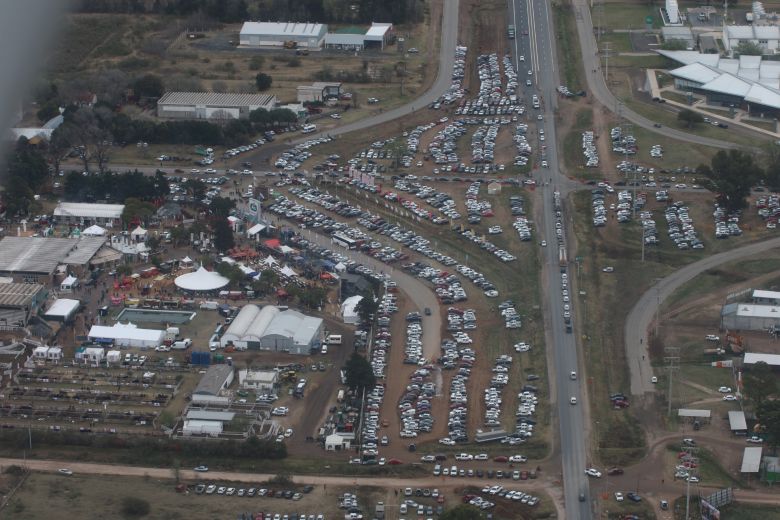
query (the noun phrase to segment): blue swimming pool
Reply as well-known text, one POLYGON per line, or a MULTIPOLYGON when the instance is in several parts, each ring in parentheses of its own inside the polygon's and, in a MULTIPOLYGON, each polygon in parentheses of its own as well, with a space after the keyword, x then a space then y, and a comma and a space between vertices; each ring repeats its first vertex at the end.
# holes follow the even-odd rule
POLYGON ((191 321, 197 314, 192 311, 180 311, 160 310, 124 308, 117 317, 117 321, 129 321, 134 323, 139 322, 167 324, 182 324, 191 321))

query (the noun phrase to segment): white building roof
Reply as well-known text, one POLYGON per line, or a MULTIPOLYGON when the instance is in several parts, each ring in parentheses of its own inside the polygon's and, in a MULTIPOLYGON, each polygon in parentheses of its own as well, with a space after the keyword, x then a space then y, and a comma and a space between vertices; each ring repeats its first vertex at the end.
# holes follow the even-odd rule
POLYGON ((368 40, 377 41, 383 39, 386 34, 392 27, 392 23, 380 23, 374 22, 366 33, 366 39, 368 40))
POLYGON ((747 430, 747 427, 745 415, 743 411, 729 411, 728 414, 731 431, 736 431, 747 430))
POLYGON ((101 218, 120 219, 125 206, 122 204, 107 204, 60 202, 54 211, 54 216, 85 218, 101 218))
POLYGON ((780 355, 774 354, 752 353, 745 353, 743 360, 743 364, 746 365, 755 364, 759 362, 764 362, 771 366, 780 366, 780 355))
POLYGON ((711 68, 700 63, 693 63, 679 68, 672 71, 674 76, 682 79, 704 84, 709 82, 719 77, 721 73, 711 68))
POLYGON ((96 225, 93 225, 82 231, 82 235, 93 236, 103 236, 106 234, 106 230, 100 226, 96 225))
POLYGON ((276 335, 292 339, 298 345, 310 344, 321 327, 323 319, 307 316, 299 312, 292 310, 281 311, 277 306, 267 305, 261 309, 255 304, 247 304, 242 309, 230 325, 223 336, 222 341, 258 341, 267 336, 276 335))
POLYGON ((245 22, 241 28, 240 35, 259 35, 279 37, 318 37, 323 35, 327 30, 327 25, 315 23, 275 22, 245 22))
POLYGON ((166 92, 158 102, 158 105, 170 105, 185 106, 200 105, 214 107, 268 107, 273 106, 276 102, 276 98, 274 95, 262 94, 220 93, 208 92, 166 92))
POLYGON ((731 40, 776 40, 780 39, 780 27, 773 25, 757 25, 729 25, 725 27, 725 37, 731 40))
MULTIPOLYGON (((329 33, 325 35, 324 42, 327 45, 348 45, 363 46, 367 36, 363 34, 345 33, 329 33)), ((316 88, 314 85, 308 86, 303 86, 303 89, 309 89, 316 88)))
POLYGON ((79 239, 44 237, 20 237, 8 236, 0 240, 0 271, 17 272, 28 272, 49 274, 53 273, 57 266, 63 263, 68 264, 82 265, 88 262, 105 242, 104 238, 96 237, 83 237, 79 239))
POLYGON ((713 80, 703 85, 702 88, 710 91, 743 97, 749 92, 751 85, 731 74, 728 73, 722 74, 713 80))
POLYGON ((711 410, 697 409, 678 409, 678 417, 689 417, 710 418, 711 416, 711 410))
POLYGON ((780 319, 780 306, 767 305, 763 304, 756 304, 740 303, 737 307, 736 315, 743 317, 774 318, 780 319))
POLYGON ((68 317, 80 307, 80 300, 70 299, 64 299, 60 298, 55 301, 45 314, 46 316, 63 317, 68 317))
POLYGON ((267 228, 267 226, 262 224, 256 224, 250 228, 247 232, 247 235, 250 236, 255 235, 261 232, 265 229, 267 228))
POLYGON ((175 285, 181 289, 195 291, 206 291, 219 289, 228 285, 229 281, 228 279, 215 272, 210 272, 201 266, 197 271, 181 275, 175 279, 175 285))
POLYGON ((233 420, 235 416, 234 412, 213 411, 192 409, 187 412, 186 417, 187 420, 194 420, 215 421, 228 422, 233 420))
POLYGON ((780 300, 780 292, 775 291, 761 290, 754 290, 752 294, 752 298, 771 299, 780 300))
POLYGON ((163 330, 147 329, 142 329, 131 323, 125 324, 118 323, 110 327, 109 326, 93 325, 88 335, 90 338, 111 339, 124 339, 146 341, 162 341, 165 334, 163 330))
POLYGON ((763 447, 746 447, 744 450, 742 463, 740 472, 744 473, 758 473, 760 468, 762 452, 763 447))

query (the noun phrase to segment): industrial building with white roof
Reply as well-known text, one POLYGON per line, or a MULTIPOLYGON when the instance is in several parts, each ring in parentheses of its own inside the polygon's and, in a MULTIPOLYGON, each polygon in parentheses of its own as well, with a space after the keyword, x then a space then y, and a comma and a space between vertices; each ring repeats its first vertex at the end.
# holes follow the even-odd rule
POLYGON ((239 37, 240 45, 254 47, 271 46, 280 47, 289 41, 295 42, 296 46, 308 48, 320 48, 328 29, 327 24, 286 22, 248 22, 244 23, 241 29, 239 37))
POLYGON ((708 105, 733 107, 747 110, 750 114, 768 117, 780 114, 780 62, 767 60, 759 56, 741 56, 737 58, 722 58, 716 54, 705 54, 694 51, 673 51, 657 50, 658 53, 683 65, 668 72, 675 78, 675 88, 685 92, 692 92, 705 95, 708 105))
POLYGON ((107 241, 102 237, 82 237, 78 239, 68 238, 38 237, 19 237, 9 236, 0 240, 0 276, 10 277, 15 281, 31 283, 35 282, 48 283, 52 282, 51 276, 60 264, 76 267, 86 267, 98 251, 107 241))
POLYGON ((320 346, 323 332, 323 319, 308 316, 293 310, 282 310, 272 305, 268 305, 260 309, 257 305, 249 304, 243 307, 220 340, 223 347, 232 344, 236 347, 306 355, 320 346))
POLYGON ((178 119, 217 119, 221 120, 240 119, 245 119, 249 117, 250 112, 259 108, 270 110, 277 105, 277 96, 266 94, 217 93, 209 92, 167 92, 157 101, 157 114, 159 118, 178 119))

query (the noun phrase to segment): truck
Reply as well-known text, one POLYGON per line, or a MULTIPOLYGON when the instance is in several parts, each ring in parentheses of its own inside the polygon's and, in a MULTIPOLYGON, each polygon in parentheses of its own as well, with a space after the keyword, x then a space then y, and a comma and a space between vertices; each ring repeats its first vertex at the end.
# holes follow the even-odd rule
POLYGON ((515 37, 515 26, 513 25, 508 25, 507 34, 509 39, 514 39, 515 37))
POLYGON ((283 45, 284 48, 287 49, 296 49, 298 45, 296 41, 285 41, 283 45))
POLYGON ((565 272, 567 268, 568 263, 567 259, 567 255, 565 247, 561 246, 560 248, 559 246, 559 262, 560 270, 561 272, 565 272))
POLYGON ((337 402, 342 403, 344 399, 345 395, 345 391, 344 389, 340 389, 338 392, 337 397, 337 402))

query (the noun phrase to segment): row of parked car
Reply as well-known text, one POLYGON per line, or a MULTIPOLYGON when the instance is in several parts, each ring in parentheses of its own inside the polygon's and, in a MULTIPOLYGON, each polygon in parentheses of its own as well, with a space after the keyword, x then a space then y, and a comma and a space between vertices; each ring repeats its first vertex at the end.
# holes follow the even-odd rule
POLYGON ((430 282, 434 287, 434 291, 440 301, 445 304, 450 304, 467 299, 467 293, 456 276, 440 269, 435 268, 423 262, 415 262, 403 265, 403 269, 416 276, 430 282))
POLYGON ((624 133, 622 127, 615 127, 610 130, 610 134, 612 141, 612 151, 624 155, 635 155, 638 149, 636 139, 632 134, 624 133))
POLYGON ((528 128, 528 124, 524 123, 517 123, 514 128, 513 141, 515 145, 517 155, 514 158, 514 165, 519 166, 525 166, 529 162, 532 151, 532 147, 531 147, 527 137, 528 128))
POLYGON ((681 250, 690 248, 697 249, 703 249, 704 245, 698 236, 695 229, 687 207, 683 202, 679 201, 666 208, 665 215, 668 225, 668 236, 676 245, 681 250))
MULTIPOLYGON (((733 236, 739 236, 743 233, 739 226, 739 223, 741 215, 741 210, 737 210, 731 213, 728 213, 725 208, 720 207, 716 202, 714 207, 713 216, 715 223, 715 236, 719 239, 724 239, 733 236)), ((771 229, 771 227, 768 223, 767 227, 771 229)), ((771 219, 769 222, 772 223, 771 219)))
POLYGON ((595 142, 595 135, 593 131, 584 131, 582 135, 582 147, 583 153, 586 159, 586 167, 595 168, 599 167, 599 160, 598 151, 595 142))
POLYGON ((304 162, 313 155, 309 150, 313 147, 330 142, 332 138, 324 136, 316 139, 312 139, 296 145, 290 149, 282 152, 273 165, 285 171, 296 171, 302 166, 304 162))

